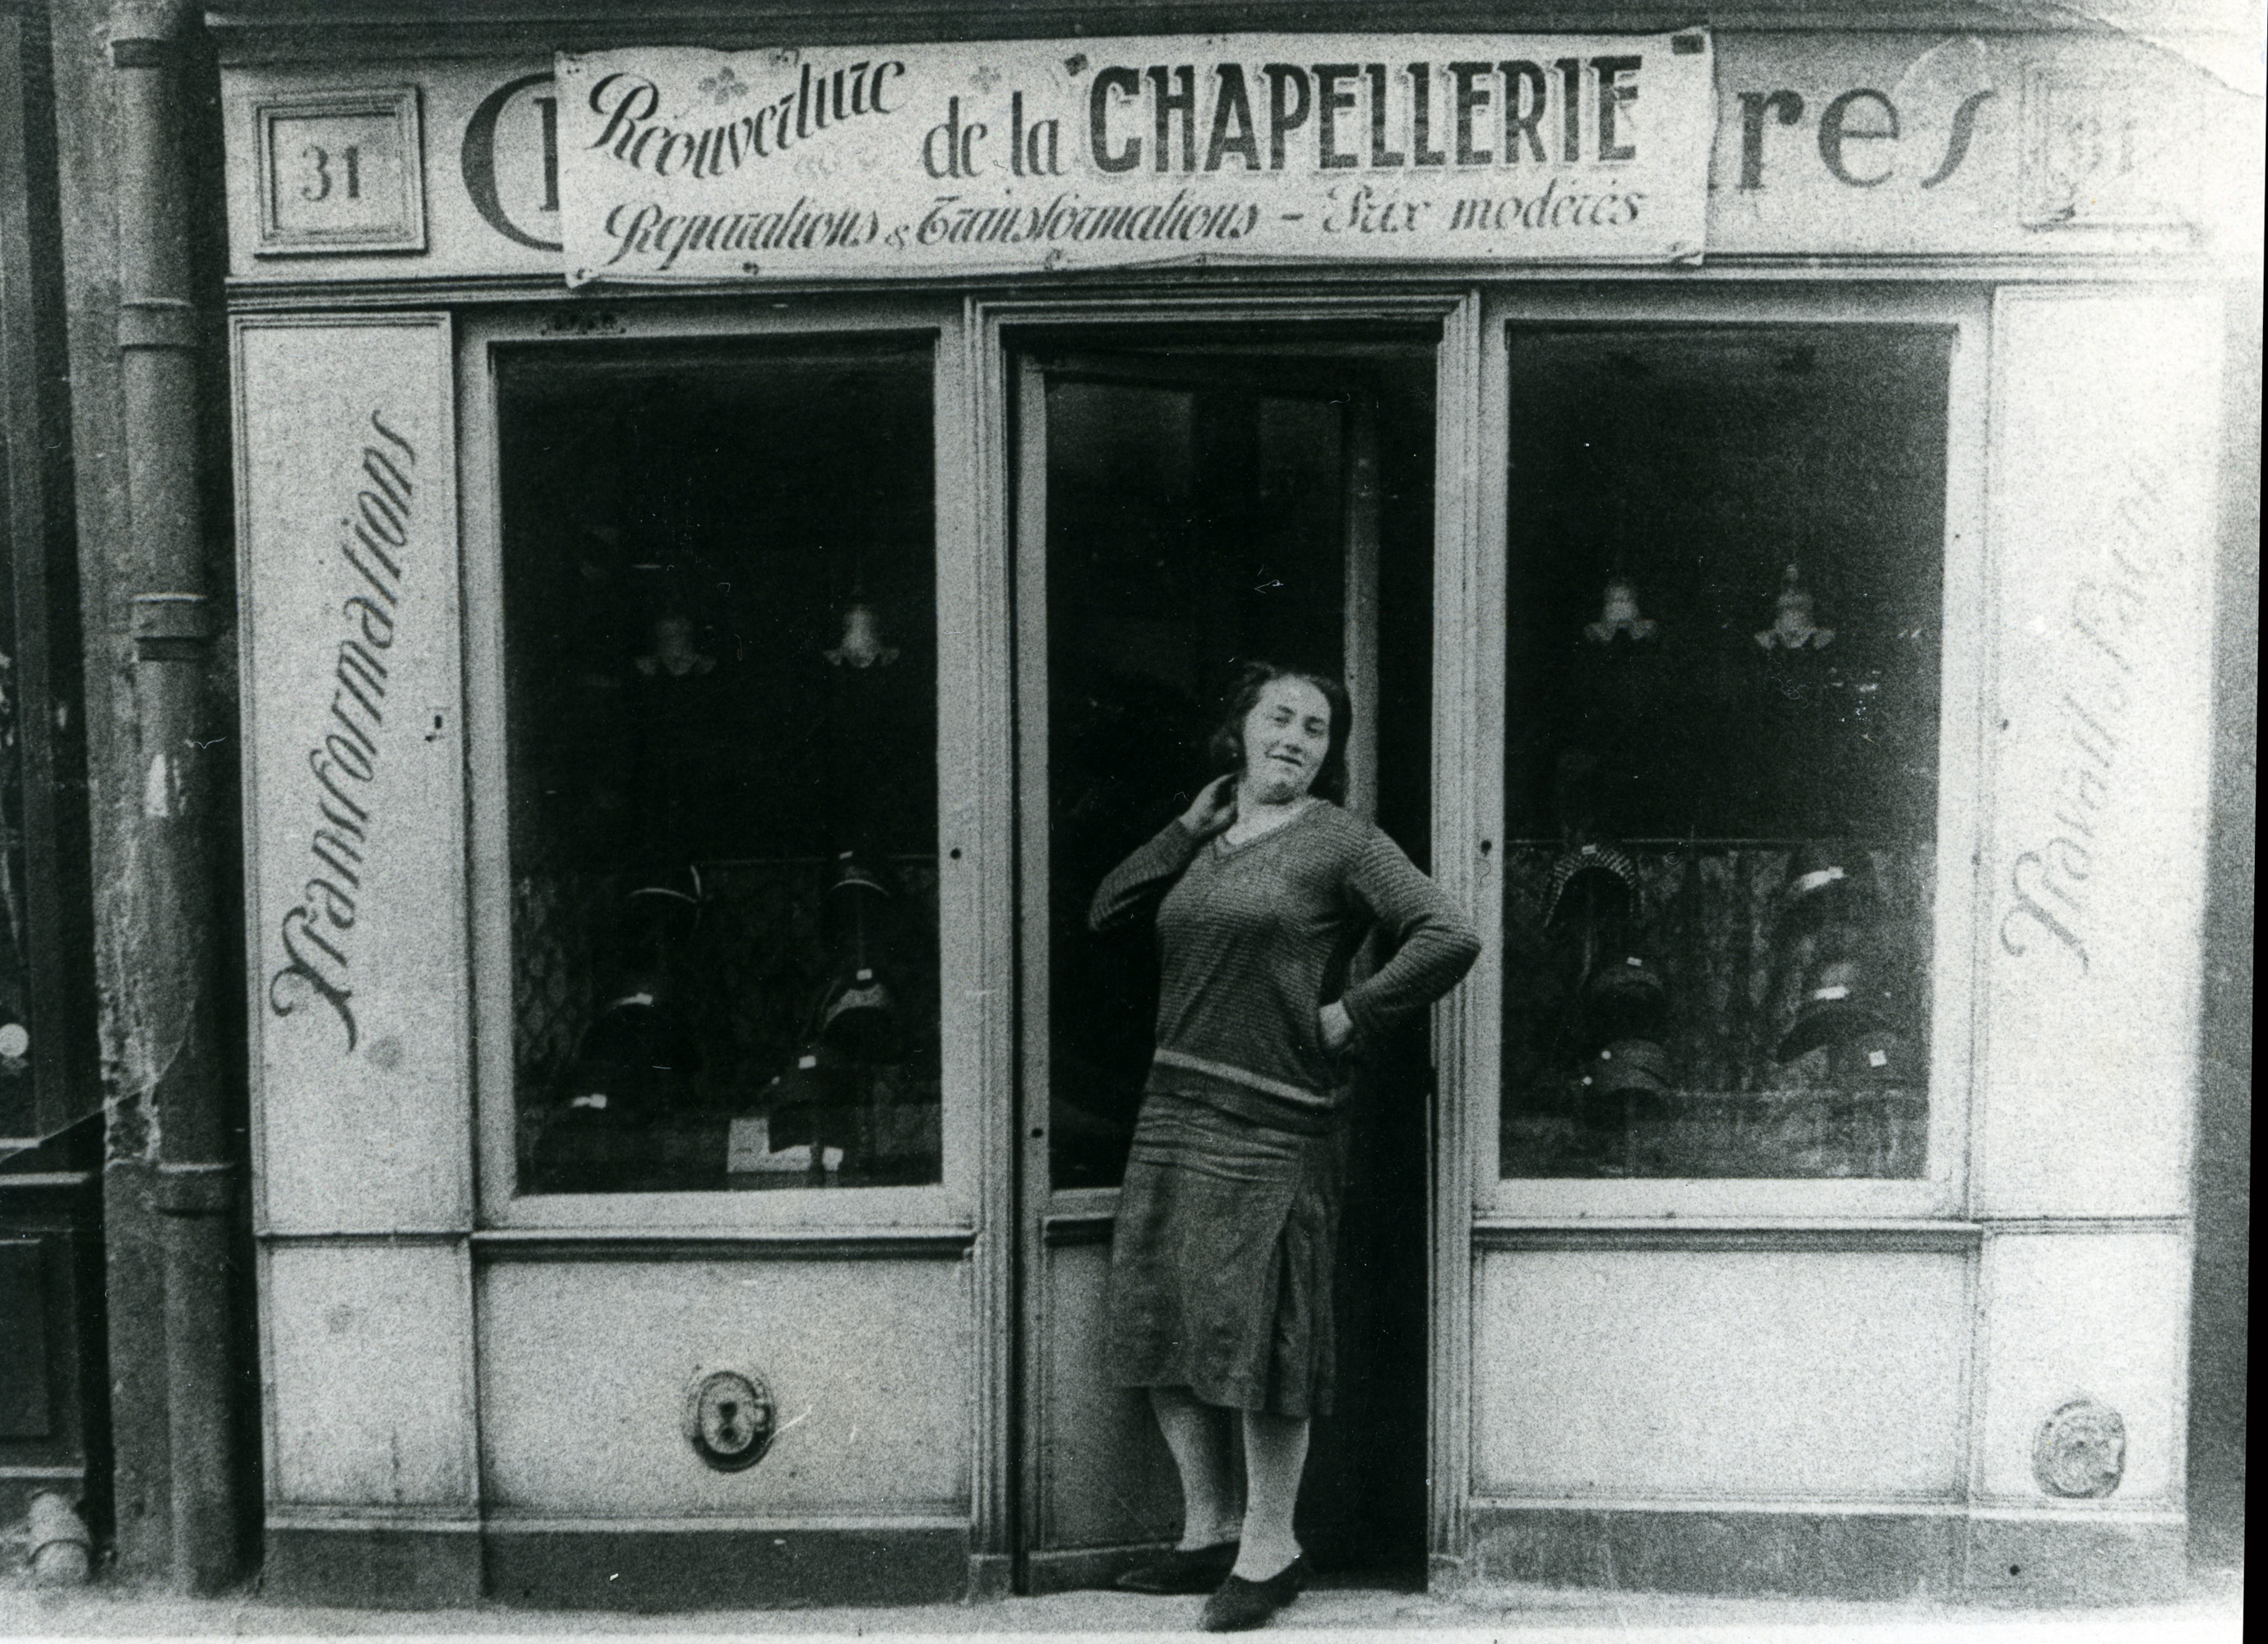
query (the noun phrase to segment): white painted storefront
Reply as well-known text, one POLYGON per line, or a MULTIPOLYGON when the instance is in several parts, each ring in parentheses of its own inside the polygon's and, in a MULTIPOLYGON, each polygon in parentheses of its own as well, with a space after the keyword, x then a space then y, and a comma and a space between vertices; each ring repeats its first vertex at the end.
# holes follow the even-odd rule
MULTIPOLYGON (((1160 593, 1088 609, 1070 556, 1152 491, 1197 497, 1249 450, 1258 497, 1290 520, 1322 472, 1328 576, 1306 622, 1355 692, 1355 801, 1418 829, 1488 947, 1432 1026, 1432 1095, 1420 1070, 1381 1096, 1420 1164, 1412 1186, 1378 1189, 1414 1238, 1425 1349, 1413 1381, 1359 1358, 1373 1392, 1397 1385, 1411 1530, 1433 1573, 1864 1590, 2055 1590, 2170 1581, 2181 1560, 2191 1150, 2203 905, 2224 92, 2154 48, 2092 36, 1706 33, 1260 36, 646 51, 634 36, 561 56, 223 33, 270 1573, 306 1590, 691 1603, 696 1568, 723 1595, 777 1598, 1044 1589, 1093 1578, 1175 1531, 1172 1471, 1139 1404, 1107 1383, 1098 1315, 1115 1182, 1070 1083, 1108 1060, 1050 907, 1085 868, 1078 829, 1049 809, 1088 756, 1056 714, 1091 657, 1200 678, 1208 641, 1160 593), (799 707, 922 669, 923 778, 829 827, 870 829, 916 948, 893 976, 917 1049, 855 1056, 857 1123, 789 1131, 782 1004, 707 1028, 701 1124, 650 1145, 653 1174, 610 1176, 609 1152, 547 1153, 598 960, 574 913, 605 806, 553 826, 535 788, 608 785, 699 874, 706 934, 689 987, 825 968, 763 946, 834 906, 777 866, 837 856, 686 843, 804 813, 726 757, 691 797, 580 720, 588 702, 659 700, 671 641, 620 624, 674 556, 778 581, 688 601, 687 678, 773 678, 788 695, 744 714, 747 769, 799 770, 799 707), (1837 829, 1540 826, 1553 751, 1550 553, 1589 528, 1569 498, 1596 481, 1599 571, 1635 578, 1643 618, 1609 591, 1596 657, 1683 642, 1646 522, 1682 515, 1632 479, 1758 498, 1738 534, 1803 521, 1841 652, 1770 642, 1778 557, 1690 701, 1734 672, 1872 653, 1860 596, 1911 613, 1876 673, 1906 763, 1837 829), (1524 921, 1555 859, 1618 833, 1638 904, 1660 910, 1645 954, 1684 989, 1706 938, 1694 912, 1734 883, 1754 907, 1803 841, 1866 833, 1895 936, 1916 945, 1889 1080, 1859 1073, 1642 1088, 1609 1132, 1531 1036, 1524 921), (1760 453, 1695 426, 1691 464, 1620 432, 1616 403, 1803 407, 1760 453), (1243 247, 1160 246, 1107 225, 1050 257, 1050 200, 1164 232, 1230 197, 1274 225, 1243 247), (806 117, 777 166, 655 177, 653 158, 777 144, 836 69, 840 151, 806 117), (1550 243, 1513 230, 1544 184, 1585 199, 1646 195, 1629 239, 1602 223, 1550 243), (767 450, 840 509, 871 508, 841 536, 745 473, 767 450), (850 662, 769 657, 778 612, 816 611, 850 662), (924 225, 955 194, 998 188, 998 236, 959 240, 924 225), (1879 516, 1901 583, 1834 558, 1879 516), (1560 451, 1535 406, 1624 442, 1604 457, 1560 451), (1043 178, 976 173, 1011 119, 1043 178), (855 655, 848 609, 882 613, 887 663, 855 655), (689 402, 755 433, 658 431, 689 402), (858 551, 822 599, 812 555, 858 551)), ((1723 1034, 1683 993, 1660 1034, 1683 1067, 1723 1034)), ((1760 1011, 1789 986, 1761 956, 1733 997, 1760 1011)))

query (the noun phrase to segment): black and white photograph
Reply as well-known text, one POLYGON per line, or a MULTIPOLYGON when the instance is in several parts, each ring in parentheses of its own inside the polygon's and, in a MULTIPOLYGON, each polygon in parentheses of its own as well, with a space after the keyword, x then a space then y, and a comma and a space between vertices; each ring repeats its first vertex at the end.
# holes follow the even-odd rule
POLYGON ((2244 1594, 2264 159, 2261 0, 0 0, 0 1635, 29 1638, 1401 1637, 1507 1643, 2238 1640, 2244 1594))

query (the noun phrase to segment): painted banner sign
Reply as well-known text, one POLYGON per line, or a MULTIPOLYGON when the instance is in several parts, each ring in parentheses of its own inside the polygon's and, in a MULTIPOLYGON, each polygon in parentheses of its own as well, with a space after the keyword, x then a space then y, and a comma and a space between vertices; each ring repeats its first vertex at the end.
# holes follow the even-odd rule
POLYGON ((561 55, 556 65, 560 217, 570 284, 1016 271, 1194 262, 1667 262, 1701 255, 1714 119, 1710 36, 1695 31, 1660 36, 1220 36, 720 52, 666 47, 561 55))

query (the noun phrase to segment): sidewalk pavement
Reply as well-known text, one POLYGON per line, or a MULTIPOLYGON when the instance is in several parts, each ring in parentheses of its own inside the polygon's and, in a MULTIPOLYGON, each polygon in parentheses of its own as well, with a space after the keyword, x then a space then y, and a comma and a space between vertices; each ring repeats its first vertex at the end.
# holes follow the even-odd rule
MULTIPOLYGON (((1377 1634, 1420 1634, 1452 1644, 2235 1644, 2242 1636, 2242 1572, 2208 1572, 2178 1602, 2052 1611, 2015 1611, 1922 1601, 1848 1602, 1812 1599, 1722 1598, 1510 1586, 1477 1587, 1454 1597, 1328 1585, 1304 1595, 1265 1631, 1270 1639, 1317 1644, 1377 1634)), ((485 1640, 563 1635, 705 1639, 724 1635, 786 1639, 809 1637, 1096 1639, 1128 1644, 1193 1637, 1199 1601, 1089 1591, 967 1604, 664 1614, 542 1611, 495 1604, 464 1610, 406 1611, 323 1609, 272 1602, 252 1589, 202 1601, 103 1585, 60 1591, 34 1589, 14 1574, 0 1575, 0 1636, 297 1638, 476 1636, 485 1640)))

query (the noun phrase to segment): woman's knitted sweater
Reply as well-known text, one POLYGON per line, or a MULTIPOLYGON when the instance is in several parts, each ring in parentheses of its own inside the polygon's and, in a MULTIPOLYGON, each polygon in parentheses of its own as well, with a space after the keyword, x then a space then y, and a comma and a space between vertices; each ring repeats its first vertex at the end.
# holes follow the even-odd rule
POLYGON ((1319 1010, 1337 999, 1353 1021, 1359 1044, 1449 992, 1477 957, 1479 940, 1450 903, 1382 831, 1333 804, 1319 801, 1275 831, 1232 847, 1221 835, 1202 843, 1177 819, 1114 870, 1096 891, 1089 922, 1098 933, 1130 923, 1154 903, 1162 970, 1155 1048, 1147 1088, 1191 1095, 1233 1113, 1282 1128, 1314 1132, 1333 1124, 1349 1093, 1353 1057, 1323 1049, 1319 1010), (1381 937, 1381 968, 1351 988, 1345 982, 1354 953, 1374 928, 1381 937))

